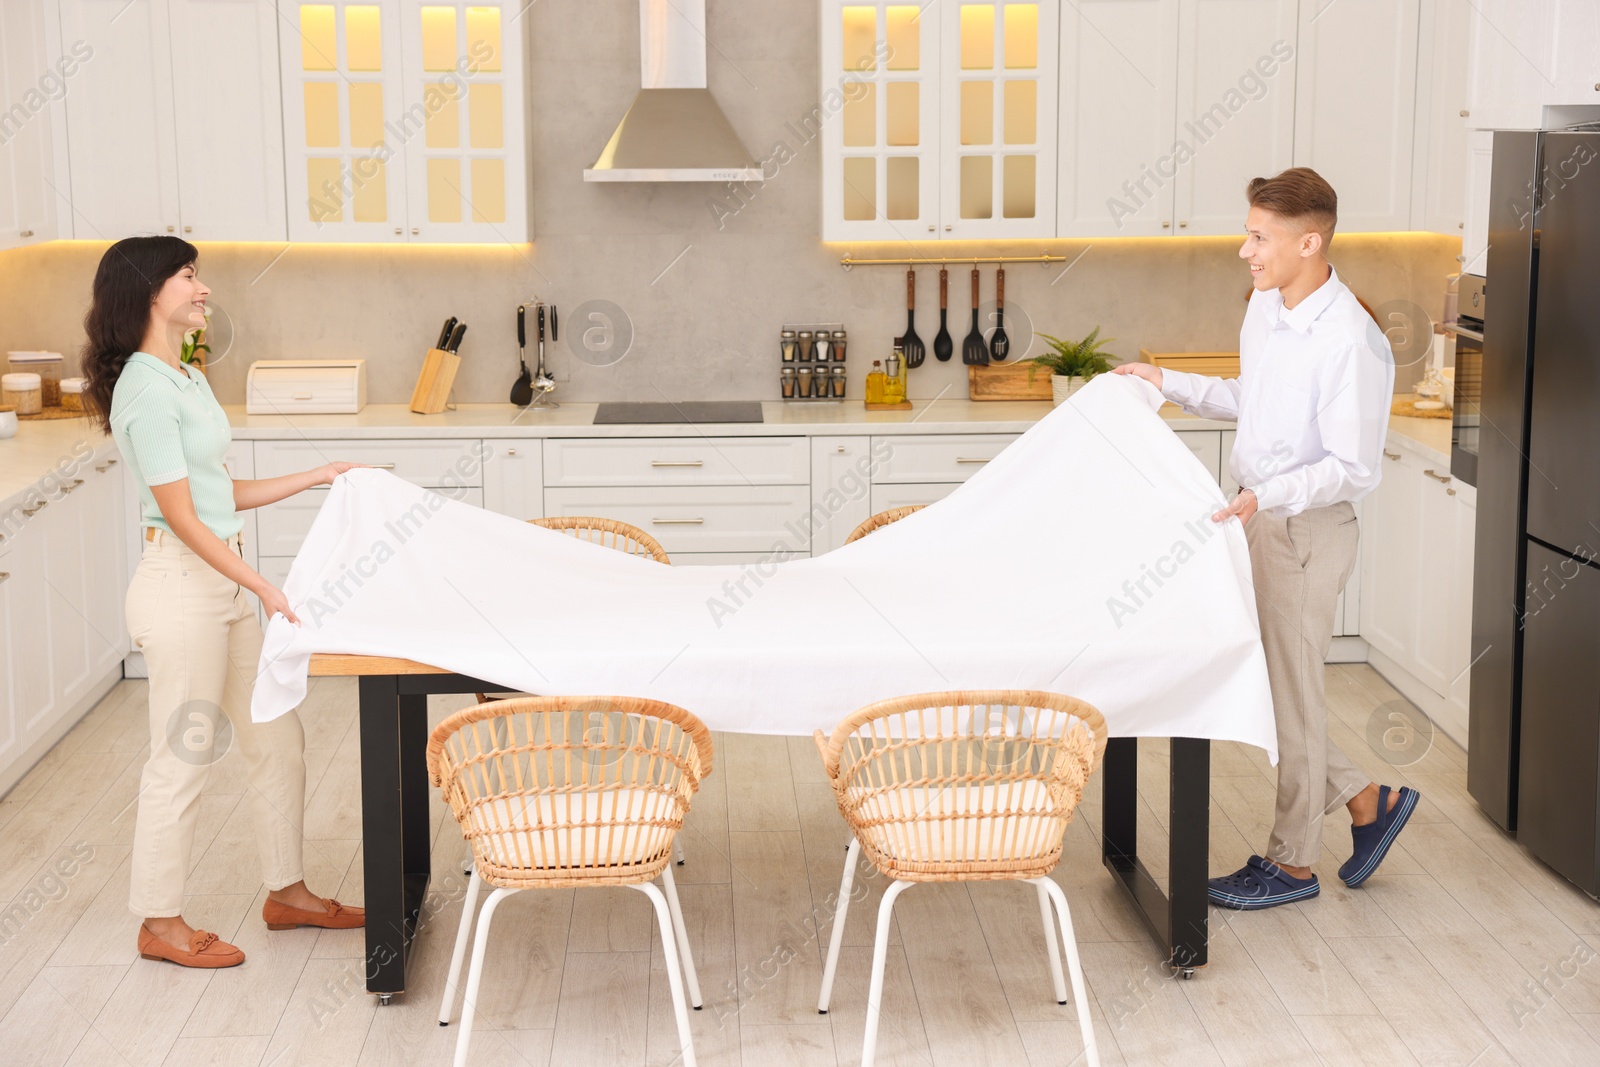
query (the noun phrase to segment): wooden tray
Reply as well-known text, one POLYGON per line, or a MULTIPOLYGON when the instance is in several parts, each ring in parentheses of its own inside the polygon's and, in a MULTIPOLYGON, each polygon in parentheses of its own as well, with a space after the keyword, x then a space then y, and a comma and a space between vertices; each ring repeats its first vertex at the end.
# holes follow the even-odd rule
POLYGON ((1413 394, 1402 394, 1394 398, 1391 408, 1391 414, 1396 416, 1408 417, 1450 419, 1453 413, 1449 406, 1439 409, 1429 409, 1417 410, 1414 406, 1417 397, 1413 394))
POLYGON ((1162 368, 1224 378, 1237 378, 1240 374, 1239 352, 1152 352, 1146 349, 1140 349, 1140 360, 1162 368))
POLYGON ((968 366, 969 400, 981 401, 1052 400, 1051 374, 1048 370, 1029 361, 968 366))
POLYGON ((87 418, 87 413, 82 410, 69 410, 59 406, 43 407, 39 413, 31 414, 18 414, 19 421, 32 421, 36 420, 45 421, 78 418, 87 418))

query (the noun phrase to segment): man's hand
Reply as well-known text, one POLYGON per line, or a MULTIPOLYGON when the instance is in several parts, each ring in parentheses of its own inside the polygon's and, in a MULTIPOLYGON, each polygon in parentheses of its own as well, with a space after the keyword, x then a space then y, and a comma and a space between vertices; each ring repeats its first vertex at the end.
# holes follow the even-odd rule
POLYGON ((1213 514, 1212 520, 1221 523, 1230 517, 1238 517, 1242 524, 1247 524, 1256 512, 1258 507, 1257 499, 1252 489, 1243 489, 1230 503, 1226 509, 1213 514))
POLYGON ((1112 369, 1112 373, 1138 376, 1149 382, 1160 390, 1163 384, 1163 374, 1162 369, 1151 364, 1139 362, 1128 362, 1120 364, 1112 369))

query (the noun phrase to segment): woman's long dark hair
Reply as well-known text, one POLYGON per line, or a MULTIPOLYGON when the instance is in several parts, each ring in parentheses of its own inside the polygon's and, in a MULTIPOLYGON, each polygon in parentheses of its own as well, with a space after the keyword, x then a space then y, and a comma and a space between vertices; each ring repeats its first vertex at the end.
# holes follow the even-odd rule
POLYGON ((100 261, 93 283, 92 304, 84 320, 87 340, 82 350, 81 366, 86 380, 84 396, 87 408, 105 433, 110 434, 110 412, 115 385, 129 357, 142 346, 149 325, 152 303, 167 280, 198 259, 198 249, 176 236, 143 236, 124 239, 110 246, 100 261))

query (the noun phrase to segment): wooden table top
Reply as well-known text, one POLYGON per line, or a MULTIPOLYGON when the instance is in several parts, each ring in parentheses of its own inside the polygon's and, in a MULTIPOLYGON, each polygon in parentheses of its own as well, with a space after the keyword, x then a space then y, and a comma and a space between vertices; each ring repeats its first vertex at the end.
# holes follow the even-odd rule
POLYGON ((408 659, 345 654, 314 654, 310 657, 309 676, 356 676, 391 675, 447 674, 454 673, 446 669, 416 662, 408 659))

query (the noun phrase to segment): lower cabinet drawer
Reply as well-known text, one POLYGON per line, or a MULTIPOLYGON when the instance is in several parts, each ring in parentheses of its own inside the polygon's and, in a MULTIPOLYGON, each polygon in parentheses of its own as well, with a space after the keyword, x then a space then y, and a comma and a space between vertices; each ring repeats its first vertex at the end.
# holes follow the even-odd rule
MULTIPOLYGON (((328 488, 314 488, 258 510, 256 514, 257 557, 291 557, 296 554, 329 492, 328 488)), ((432 491, 459 501, 481 507, 483 503, 483 490, 477 486, 454 490, 438 489, 432 491)))
POLYGON ((672 565, 677 566, 736 565, 757 565, 772 562, 780 562, 800 558, 806 558, 803 553, 785 550, 777 552, 768 551, 748 552, 683 552, 672 556, 672 565))
POLYGON ((885 483, 921 482, 926 483, 962 482, 979 470, 1019 436, 1012 434, 957 434, 953 435, 891 436, 873 437, 872 455, 879 458, 872 476, 874 482, 885 483))
POLYGON ((873 514, 897 508, 930 504, 942 499, 960 487, 963 483, 948 483, 876 484, 871 487, 871 509, 873 514))
POLYGON ((654 536, 676 563, 678 553, 771 552, 777 546, 802 554, 809 552, 810 533, 806 519, 810 503, 810 486, 700 486, 547 488, 543 496, 547 516, 594 516, 629 522, 654 536))
POLYGON ((376 440, 348 440, 257 441, 254 452, 256 477, 263 479, 315 468, 333 460, 343 460, 381 467, 414 484, 430 486, 482 485, 483 446, 477 439, 398 439, 376 440))

